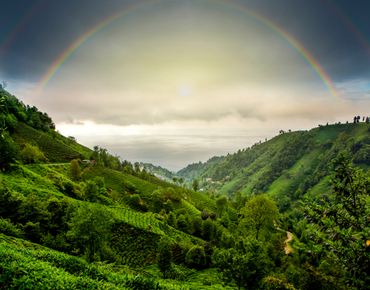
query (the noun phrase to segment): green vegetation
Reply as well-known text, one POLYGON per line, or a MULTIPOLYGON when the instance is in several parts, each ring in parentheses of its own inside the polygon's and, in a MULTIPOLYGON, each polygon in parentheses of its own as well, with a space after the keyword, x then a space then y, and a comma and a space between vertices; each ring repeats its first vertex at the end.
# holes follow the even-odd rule
POLYGON ((91 150, 79 144, 73 136, 65 137, 54 131, 55 127, 47 114, 25 105, 5 91, 1 89, 0 129, 0 289, 257 289, 369 289, 370 231, 368 219, 370 206, 368 192, 370 178, 367 172, 370 164, 370 138, 365 124, 360 123, 320 127, 307 132, 297 132, 282 134, 265 143, 259 143, 226 157, 214 157, 204 164, 191 165, 176 175, 171 175, 162 168, 123 161, 97 145, 91 150), (169 183, 159 179, 153 174, 155 170, 167 176, 169 183), (334 179, 331 168, 333 159, 337 159, 334 179), (358 168, 353 167, 344 154, 353 161, 358 168))
POLYGON ((200 162, 191 164, 177 172, 176 174, 186 180, 192 180, 198 176, 207 169, 213 165, 222 162, 227 158, 222 156, 221 157, 217 156, 214 156, 208 160, 204 163, 200 162))
MULTIPOLYGON (((316 242, 319 246, 314 248, 315 254, 323 254, 340 266, 346 278, 350 281, 352 285, 359 289, 367 289, 370 279, 368 274, 370 270, 370 253, 369 249, 370 245, 370 239, 369 234, 370 230, 369 217, 370 211, 368 189, 370 185, 370 176, 357 168, 352 167, 349 161, 342 153, 339 159, 336 160, 335 177, 332 181, 335 193, 334 199, 330 202, 323 199, 320 203, 310 203, 305 206, 304 213, 312 224, 310 231, 312 232, 316 242)), ((322 269, 326 264, 322 264, 322 269)))

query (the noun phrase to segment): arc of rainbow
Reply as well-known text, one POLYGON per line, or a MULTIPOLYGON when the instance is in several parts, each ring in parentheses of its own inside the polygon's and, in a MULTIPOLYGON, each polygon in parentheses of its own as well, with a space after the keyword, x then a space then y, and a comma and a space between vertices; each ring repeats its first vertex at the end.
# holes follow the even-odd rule
MULTIPOLYGON (((305 49, 295 40, 275 24, 254 12, 244 7, 231 2, 215 0, 190 0, 193 2, 202 2, 216 5, 233 10, 248 16, 260 23, 280 36, 299 53, 302 57, 312 68, 319 77, 335 99, 339 106, 341 106, 338 95, 334 86, 329 77, 320 65, 309 52, 305 49)), ((37 93, 39 94, 45 87, 58 70, 75 51, 84 43, 94 35, 109 25, 121 18, 145 8, 164 3, 182 1, 180 0, 155 0, 136 5, 117 13, 94 27, 82 36, 69 47, 53 64, 43 77, 38 88, 37 93)))

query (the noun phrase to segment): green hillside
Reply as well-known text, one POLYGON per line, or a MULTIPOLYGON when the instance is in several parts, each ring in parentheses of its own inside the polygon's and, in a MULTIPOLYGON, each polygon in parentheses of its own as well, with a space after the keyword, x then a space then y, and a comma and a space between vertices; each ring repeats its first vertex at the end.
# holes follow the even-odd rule
POLYGON ((143 165, 146 169, 148 173, 149 172, 156 175, 161 177, 165 179, 164 180, 168 182, 172 182, 172 179, 174 176, 173 172, 170 171, 160 166, 156 166, 150 163, 142 163, 142 167, 143 165))
POLYGON ((348 253, 346 261, 359 263, 362 272, 368 272, 368 227, 362 217, 370 214, 367 206, 360 207, 361 217, 353 217, 355 211, 338 212, 349 223, 354 223, 341 239, 347 239, 345 251, 327 251, 326 236, 316 232, 317 240, 311 235, 320 229, 314 225, 326 222, 326 217, 332 222, 331 229, 335 228, 333 210, 348 208, 350 197, 340 198, 341 192, 356 194, 357 200, 368 202, 367 187, 370 183, 370 177, 351 167, 339 152, 343 152, 366 172, 369 166, 370 141, 367 125, 362 123, 321 127, 310 131, 282 134, 265 143, 257 144, 226 157, 216 157, 201 165, 191 165, 181 172, 186 179, 198 178, 206 192, 193 191, 177 181, 169 183, 157 178, 151 171, 140 170, 140 164, 123 161, 98 146, 90 149, 81 145, 71 136, 65 137, 56 132, 51 118, 34 107, 27 106, 5 91, 1 89, 0 130, 0 289, 280 289, 365 289, 367 276, 359 273, 355 275, 340 263, 338 252, 348 253), (340 157, 338 180, 334 187, 330 182, 332 159, 340 157), (342 191, 341 182, 347 176, 351 177, 346 190, 342 191), (308 202, 305 197, 311 200, 321 198, 318 203, 308 202), (300 201, 305 201, 305 208, 300 207, 300 201), (351 256, 354 250, 360 258, 351 256), (332 211, 324 212, 329 206, 332 211))
POLYGON ((325 125, 308 131, 295 132, 282 134, 262 144, 255 144, 251 147, 245 148, 232 155, 228 156, 224 162, 215 164, 210 168, 204 170, 197 178, 202 181, 202 187, 208 190, 215 190, 220 194, 235 198, 236 192, 240 191, 243 195, 265 193, 271 196, 289 197, 293 202, 303 196, 320 197, 325 194, 330 195, 330 188, 327 184, 327 177, 330 173, 330 168, 333 159, 337 157, 340 151, 345 153, 349 158, 353 158, 355 165, 368 170, 370 163, 370 135, 367 123, 325 125), (207 182, 206 178, 213 179, 207 182))
POLYGON ((175 174, 185 179, 186 180, 191 180, 195 179, 199 175, 213 165, 222 162, 227 158, 223 156, 215 156, 207 160, 207 162, 203 163, 202 162, 190 164, 186 167, 180 170, 175 174))

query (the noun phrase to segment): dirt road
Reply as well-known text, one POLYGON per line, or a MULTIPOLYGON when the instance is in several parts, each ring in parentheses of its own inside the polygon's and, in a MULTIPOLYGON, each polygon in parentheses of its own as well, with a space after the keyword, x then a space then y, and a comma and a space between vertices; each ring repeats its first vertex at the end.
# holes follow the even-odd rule
POLYGON ((288 237, 284 242, 286 245, 284 249, 285 249, 285 253, 288 254, 292 251, 292 248, 288 245, 288 241, 289 243, 292 239, 292 233, 291 233, 287 231, 286 230, 287 236, 288 237))

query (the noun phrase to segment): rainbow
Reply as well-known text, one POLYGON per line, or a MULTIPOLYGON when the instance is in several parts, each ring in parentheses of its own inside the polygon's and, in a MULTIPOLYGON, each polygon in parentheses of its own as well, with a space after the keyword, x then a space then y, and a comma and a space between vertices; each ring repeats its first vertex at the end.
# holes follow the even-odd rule
MULTIPOLYGON (((305 49, 295 40, 276 25, 267 19, 248 9, 237 4, 221 0, 190 0, 196 2, 208 3, 213 5, 217 5, 241 13, 250 17, 282 37, 289 45, 293 47, 312 68, 328 89, 338 104, 340 106, 341 106, 337 92, 331 80, 324 70, 309 52, 305 49)), ((38 95, 46 86, 59 69, 77 49, 92 37, 107 26, 113 23, 122 17, 127 16, 148 7, 155 6, 153 5, 172 2, 181 0, 153 0, 137 5, 131 7, 117 13, 94 27, 82 36, 65 50, 53 64, 42 78, 37 91, 38 95)))

